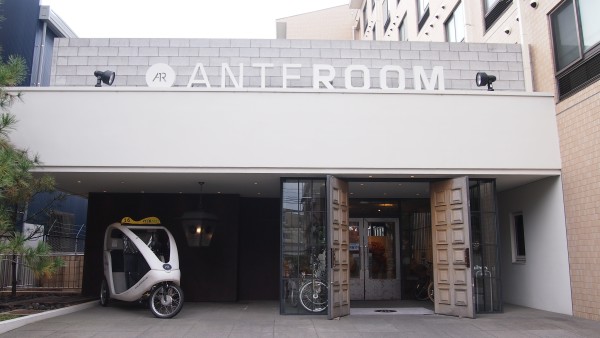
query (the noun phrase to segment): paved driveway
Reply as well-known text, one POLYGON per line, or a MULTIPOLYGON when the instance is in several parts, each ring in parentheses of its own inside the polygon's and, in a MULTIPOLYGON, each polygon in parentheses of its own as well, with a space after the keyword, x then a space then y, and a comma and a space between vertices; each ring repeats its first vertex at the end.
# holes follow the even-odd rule
POLYGON ((600 323, 542 311, 507 305, 504 313, 480 315, 477 319, 464 319, 434 315, 365 314, 365 310, 361 309, 360 313, 336 320, 328 320, 323 316, 280 316, 277 302, 249 302, 245 303, 186 303, 180 314, 171 319, 155 319, 148 309, 124 304, 114 304, 106 308, 98 306, 74 313, 37 322, 0 335, 2 337, 145 337, 341 337, 513 337, 600 337, 600 323))

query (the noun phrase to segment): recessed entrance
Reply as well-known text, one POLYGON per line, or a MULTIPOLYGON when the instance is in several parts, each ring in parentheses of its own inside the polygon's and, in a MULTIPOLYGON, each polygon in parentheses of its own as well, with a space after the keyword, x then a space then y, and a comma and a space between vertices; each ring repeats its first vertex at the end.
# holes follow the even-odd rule
POLYGON ((350 300, 378 300, 397 299, 401 298, 399 255, 399 224, 398 219, 388 218, 364 218, 360 219, 350 219, 349 228, 350 268, 350 300))

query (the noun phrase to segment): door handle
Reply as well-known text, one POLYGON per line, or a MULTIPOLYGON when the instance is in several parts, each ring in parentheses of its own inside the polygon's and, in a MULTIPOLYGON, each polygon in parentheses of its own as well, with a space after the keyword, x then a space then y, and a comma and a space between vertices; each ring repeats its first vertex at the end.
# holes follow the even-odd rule
POLYGON ((464 254, 465 258, 465 264, 467 268, 470 268, 470 252, 469 248, 465 248, 464 254))
POLYGON ((335 267, 336 263, 335 262, 335 252, 334 248, 331 248, 330 250, 331 256, 330 254, 331 260, 331 266, 332 268, 335 267))

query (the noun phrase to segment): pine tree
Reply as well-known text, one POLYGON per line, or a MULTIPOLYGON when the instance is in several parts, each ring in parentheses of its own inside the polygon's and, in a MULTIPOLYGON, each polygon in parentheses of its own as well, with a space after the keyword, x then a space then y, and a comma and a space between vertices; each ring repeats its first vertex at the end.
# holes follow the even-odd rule
POLYGON ((16 117, 8 110, 16 101, 21 99, 21 94, 6 90, 5 87, 12 87, 17 86, 25 79, 26 65, 23 58, 15 56, 10 56, 5 63, 2 57, 2 52, 0 49, 0 253, 12 258, 12 296, 16 296, 16 276, 17 256, 23 256, 27 264, 37 276, 50 276, 63 264, 61 259, 54 259, 49 256, 50 248, 46 243, 40 241, 37 247, 32 248, 26 245, 26 241, 44 235, 42 226, 32 232, 24 234, 22 228, 23 217, 28 203, 37 192, 54 190, 54 180, 48 175, 36 176, 32 174, 32 169, 40 165, 38 157, 32 156, 25 150, 19 149, 10 142, 9 134, 15 128, 17 121, 16 117))

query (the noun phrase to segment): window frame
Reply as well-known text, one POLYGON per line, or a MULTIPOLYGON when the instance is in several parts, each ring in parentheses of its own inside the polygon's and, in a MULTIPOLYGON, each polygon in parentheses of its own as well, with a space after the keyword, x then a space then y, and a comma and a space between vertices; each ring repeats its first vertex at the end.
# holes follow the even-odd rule
POLYGON ((488 8, 486 0, 481 0, 482 2, 483 16, 483 20, 484 34, 488 32, 495 24, 498 20, 508 9, 512 4, 514 0, 497 0, 488 8))
MULTIPOLYGON (((463 28, 463 39, 460 41, 450 41, 448 26, 451 21, 456 21, 455 18, 455 14, 457 10, 460 6, 462 6, 463 16, 463 21, 462 23, 464 27, 466 23, 466 21, 464 9, 464 5, 463 1, 459 1, 448 17, 446 21, 444 23, 445 35, 447 43, 448 42, 455 42, 457 43, 466 42, 466 27, 463 28)), ((456 27, 455 30, 456 32, 456 27)))
POLYGON ((554 8, 548 13, 548 19, 551 35, 551 41, 555 71, 555 75, 558 77, 563 74, 569 72, 574 65, 584 62, 600 52, 600 41, 594 45, 586 52, 583 45, 583 35, 581 24, 579 5, 579 0, 563 0, 554 8), (557 54, 556 56, 555 33, 553 23, 553 15, 558 12, 561 8, 568 3, 573 3, 576 27, 579 57, 570 63, 564 66, 560 69, 558 69, 557 54))
POLYGON ((406 24, 405 26, 406 13, 405 13, 397 28, 398 32, 398 41, 408 41, 408 39, 406 36, 406 24), (402 38, 404 35, 404 39, 402 38))
POLYGON ((579 0, 561 0, 547 15, 547 20, 548 28, 551 34, 550 39, 552 50, 556 83, 557 101, 559 102, 571 96, 599 80, 600 80, 600 71, 598 67, 598 59, 600 59, 600 41, 595 44, 585 51, 581 21, 579 0), (555 31, 553 23, 554 15, 568 4, 573 5, 573 13, 575 21, 579 56, 573 61, 559 69, 556 51, 556 45, 555 38, 557 30, 555 31))
POLYGON ((418 31, 419 33, 424 26, 429 17, 430 13, 430 1, 428 0, 416 0, 417 14, 418 31), (421 6, 424 1, 428 2, 423 10, 421 10, 421 6))
POLYGON ((524 217, 523 212, 519 211, 517 212, 512 212, 510 215, 511 237, 512 264, 526 264, 526 252, 525 227, 524 217), (522 240, 523 253, 520 252, 519 246, 521 238, 522 240), (520 229, 517 228, 517 218, 520 218, 520 229), (517 231, 522 232, 522 234, 517 233, 517 231))

